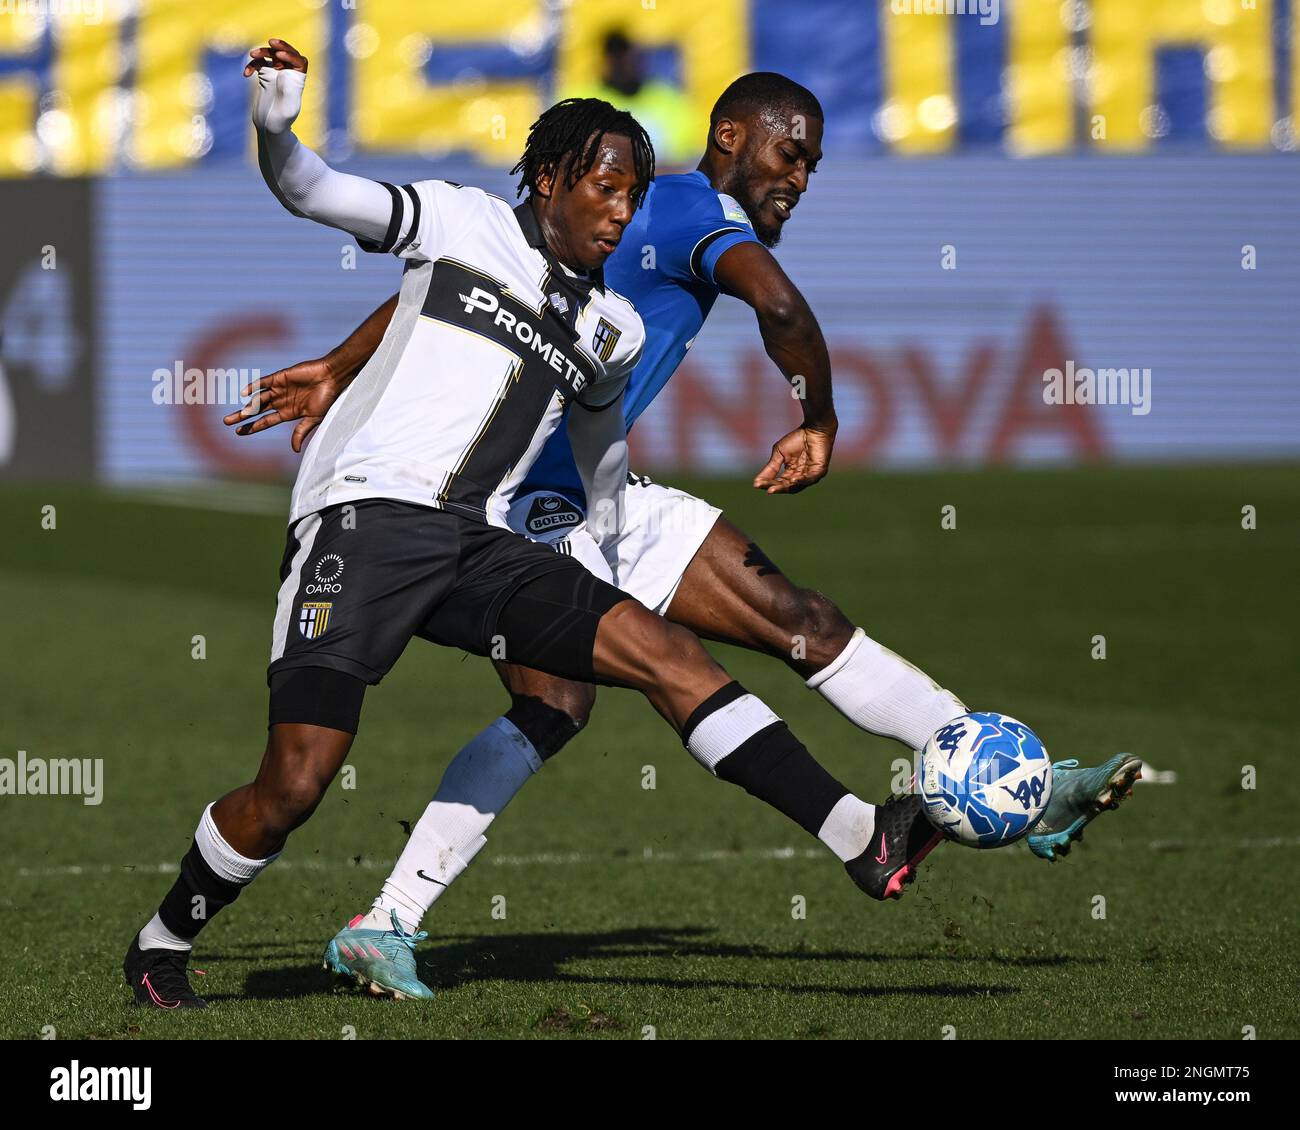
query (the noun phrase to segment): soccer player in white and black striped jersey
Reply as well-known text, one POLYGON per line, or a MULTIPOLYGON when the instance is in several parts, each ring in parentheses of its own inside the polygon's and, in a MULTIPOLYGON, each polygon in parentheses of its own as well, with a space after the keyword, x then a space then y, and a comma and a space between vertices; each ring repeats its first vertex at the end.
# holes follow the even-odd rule
MULTIPOLYGON (((509 531, 503 515, 542 444, 565 417, 599 542, 617 539, 627 474, 622 388, 644 342, 642 321, 627 301, 605 286, 601 270, 653 176, 653 151, 633 117, 595 99, 569 100, 549 109, 531 129, 526 156, 529 196, 518 208, 479 190, 432 181, 397 187, 337 173, 297 141, 290 129, 300 106, 307 61, 280 40, 254 53, 254 112, 263 175, 287 208, 407 260, 398 310, 376 355, 315 434, 295 484, 269 670, 269 738, 256 778, 205 808, 175 883, 130 945, 123 968, 138 1004, 160 1008, 203 1007, 186 976, 189 951, 200 930, 278 856, 292 830, 308 819, 347 756, 358 728, 365 687, 379 682, 414 636, 486 656, 503 640, 512 660, 560 677, 632 688, 644 694, 700 763, 785 813, 857 868, 854 879, 877 898, 894 896, 939 836, 917 815, 918 797, 869 806, 826 772, 771 709, 736 683, 688 630, 671 624, 567 557, 509 531)), ((389 941, 409 943, 395 915, 389 941)))

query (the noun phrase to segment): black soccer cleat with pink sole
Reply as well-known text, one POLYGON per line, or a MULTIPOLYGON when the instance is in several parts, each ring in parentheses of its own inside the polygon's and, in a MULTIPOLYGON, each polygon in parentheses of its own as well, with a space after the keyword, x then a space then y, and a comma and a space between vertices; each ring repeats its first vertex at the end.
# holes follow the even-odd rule
POLYGON ((140 950, 137 936, 132 941, 124 960, 123 969, 127 982, 131 986, 136 1004, 162 1010, 182 1008, 206 1008, 207 1001, 195 994, 189 982, 187 971, 189 952, 165 949, 140 950))
POLYGON ((914 795, 891 798, 876 808, 874 833, 865 851, 845 864, 847 872, 860 889, 876 900, 896 899, 902 896, 904 885, 914 881, 918 865, 943 838, 925 816, 921 797, 914 795))

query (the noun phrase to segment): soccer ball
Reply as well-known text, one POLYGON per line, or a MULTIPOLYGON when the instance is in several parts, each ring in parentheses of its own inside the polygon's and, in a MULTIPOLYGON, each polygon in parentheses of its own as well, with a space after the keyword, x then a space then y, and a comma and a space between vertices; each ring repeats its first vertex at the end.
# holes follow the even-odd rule
POLYGON ((974 848, 1002 847, 1028 834, 1047 809, 1052 794, 1052 769, 1047 751, 1030 728, 1011 717, 991 712, 972 712, 956 718, 938 730, 927 742, 921 757, 919 788, 928 820, 949 839, 974 848))

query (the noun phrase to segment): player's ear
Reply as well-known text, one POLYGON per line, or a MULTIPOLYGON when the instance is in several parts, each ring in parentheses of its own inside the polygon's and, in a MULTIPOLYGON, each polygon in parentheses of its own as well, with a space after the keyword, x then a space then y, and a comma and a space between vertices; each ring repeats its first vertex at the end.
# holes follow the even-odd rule
POLYGON ((715 145, 723 152, 729 155, 733 154, 739 150, 743 144, 744 138, 744 125, 729 118, 719 118, 714 127, 712 138, 715 145))
POLYGON ((543 165, 538 170, 533 183, 533 192, 540 197, 549 199, 553 192, 555 184, 555 168, 543 165))

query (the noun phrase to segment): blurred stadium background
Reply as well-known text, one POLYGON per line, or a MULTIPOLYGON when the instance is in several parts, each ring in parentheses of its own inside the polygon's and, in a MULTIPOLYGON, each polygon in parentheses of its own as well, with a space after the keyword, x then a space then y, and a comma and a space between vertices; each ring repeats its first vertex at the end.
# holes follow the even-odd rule
MULTIPOLYGON (((6 232, 0 251, 0 475, 157 487, 197 480, 288 478, 294 468, 285 430, 236 441, 212 404, 163 404, 161 371, 262 371, 323 354, 397 285, 399 265, 359 253, 344 236, 286 216, 261 183, 252 157, 242 56, 272 34, 290 40, 312 60, 301 136, 341 167, 397 182, 436 175, 477 183, 514 198, 508 170, 538 112, 559 96, 600 91, 646 118, 666 169, 694 167, 716 93, 746 70, 777 69, 812 87, 826 107, 825 160, 778 254, 821 318, 833 353, 841 417, 838 467, 1293 457, 1299 449, 1300 235, 1295 127, 1300 118, 1300 24, 1289 0, 1020 0, 946 5, 928 0, 497 0, 481 5, 394 0, 231 0, 215 7, 178 0, 0 0, 0 191, 6 232), (1041 373, 1066 364, 1152 369, 1152 410, 1044 406, 1041 373)), ((634 467, 651 472, 752 473, 795 410, 743 309, 722 302, 684 368, 634 434, 634 467)))

